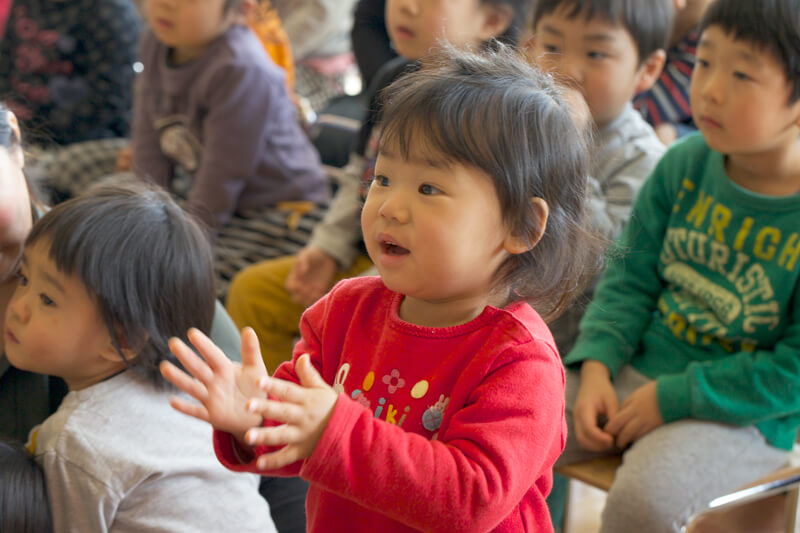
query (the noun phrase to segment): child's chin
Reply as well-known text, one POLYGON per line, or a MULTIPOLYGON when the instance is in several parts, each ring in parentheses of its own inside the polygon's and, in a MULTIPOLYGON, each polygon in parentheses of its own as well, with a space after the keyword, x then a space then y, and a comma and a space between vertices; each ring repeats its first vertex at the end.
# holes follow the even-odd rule
POLYGON ((26 358, 22 357, 19 351, 19 347, 10 347, 7 339, 6 338, 5 356, 9 363, 16 369, 31 372, 37 371, 26 364, 26 358))

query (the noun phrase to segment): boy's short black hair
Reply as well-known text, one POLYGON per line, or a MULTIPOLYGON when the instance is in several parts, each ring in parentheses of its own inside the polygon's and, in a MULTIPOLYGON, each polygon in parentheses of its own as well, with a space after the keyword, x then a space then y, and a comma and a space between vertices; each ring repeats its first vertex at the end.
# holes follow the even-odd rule
POLYGON ((96 186, 79 196, 56 206, 36 223, 26 241, 26 247, 44 240, 50 247, 49 254, 59 271, 78 278, 98 305, 112 340, 121 356, 123 348, 130 348, 137 356, 125 363, 157 385, 164 384, 157 366, 165 358, 175 362, 166 344, 173 335, 184 339, 188 328, 193 327, 209 332, 215 305, 212 253, 207 236, 196 220, 177 205, 164 190, 138 182, 96 186))
POLYGON ((800 0, 717 0, 708 7, 700 24, 701 32, 711 26, 718 26, 736 40, 746 41, 771 54, 779 61, 792 88, 790 103, 796 102, 800 97, 800 0))
POLYGON ((628 31, 636 45, 640 66, 655 51, 667 48, 671 34, 674 11, 672 0, 536 0, 532 21, 532 28, 534 32, 541 18, 558 10, 569 9, 566 15, 570 18, 582 16, 589 20, 600 17, 613 25, 620 24, 628 31))
POLYGON ((426 60, 419 71, 405 75, 385 90, 380 147, 388 146, 406 159, 412 150, 429 151, 421 156, 476 167, 490 177, 495 188, 506 227, 516 236, 526 239, 541 232, 530 199, 537 197, 545 200, 549 208, 545 231, 537 244, 527 252, 510 256, 500 267, 495 276, 495 288, 509 291, 508 301, 528 300, 546 317, 556 316, 574 296, 597 265, 599 244, 585 229, 586 218, 584 201, 589 171, 588 152, 588 130, 573 120, 573 110, 562 96, 562 90, 545 74, 528 64, 518 52, 501 45, 498 50, 474 54, 448 47, 426 60))

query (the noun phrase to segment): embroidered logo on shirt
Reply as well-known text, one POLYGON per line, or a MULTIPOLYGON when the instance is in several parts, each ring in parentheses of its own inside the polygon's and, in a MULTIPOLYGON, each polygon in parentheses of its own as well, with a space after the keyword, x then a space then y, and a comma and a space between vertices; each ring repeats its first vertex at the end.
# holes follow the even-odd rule
POLYGON ((199 166, 202 148, 200 141, 194 136, 186 124, 186 116, 174 115, 156 121, 155 126, 160 135, 160 145, 162 152, 182 166, 191 173, 195 172, 199 166))
POLYGON ((435 439, 441 426, 449 399, 443 394, 439 394, 439 400, 426 408, 413 400, 422 400, 430 390, 430 382, 425 379, 417 381, 410 389, 406 386, 408 381, 402 377, 399 369, 392 369, 377 380, 375 371, 367 371, 359 387, 347 392, 345 385, 352 368, 350 363, 344 363, 338 368, 332 387, 339 393, 348 393, 351 398, 373 412, 373 416, 400 427, 406 422, 413 408, 416 414, 411 415, 418 420, 418 431, 425 430, 432 432, 431 438, 435 439), (410 402, 403 407, 403 398, 410 402))

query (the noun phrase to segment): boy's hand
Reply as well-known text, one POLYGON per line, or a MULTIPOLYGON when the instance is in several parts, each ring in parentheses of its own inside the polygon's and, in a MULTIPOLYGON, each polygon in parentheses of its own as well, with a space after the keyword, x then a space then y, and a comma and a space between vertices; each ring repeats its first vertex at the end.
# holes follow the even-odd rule
POLYGON ((329 255, 318 248, 307 246, 297 253, 297 259, 286 279, 285 286, 293 301, 306 307, 310 306, 325 294, 332 286, 338 269, 336 261, 329 255))
POLYGON ((274 378, 265 377, 260 382, 262 389, 268 393, 271 399, 253 399, 247 404, 250 411, 282 425, 250 429, 245 436, 245 442, 249 445, 283 446, 278 451, 260 456, 257 462, 258 468, 266 470, 280 468, 310 456, 322 435, 327 425, 338 397, 337 393, 322 378, 313 366, 308 355, 303 353, 298 360, 295 368, 300 381, 300 385, 274 378))
POLYGON ((163 376, 174 385, 197 400, 199 404, 189 402, 177 397, 171 397, 170 404, 178 411, 210 423, 217 429, 231 433, 242 443, 247 429, 262 423, 260 415, 247 410, 246 405, 251 398, 265 396, 257 384, 263 378, 267 377, 267 372, 261 357, 256 333, 250 328, 242 330, 242 364, 232 362, 225 355, 210 339, 199 330, 192 328, 188 333, 189 340, 202 356, 202 360, 181 339, 173 338, 168 342, 171 350, 191 376, 167 361, 162 362, 160 368, 163 376))
POLYGON ((616 415, 610 417, 605 429, 609 433, 616 436, 616 443, 619 448, 623 448, 651 431, 664 424, 658 404, 657 395, 656 381, 652 381, 634 391, 622 404, 616 415))
POLYGON ((614 445, 614 436, 599 425, 598 418, 612 419, 616 414, 618 407, 618 398, 610 380, 608 369, 605 365, 597 361, 588 360, 583 363, 581 371, 581 383, 576 400, 573 413, 576 438, 582 448, 592 451, 605 451, 614 445))
POLYGON ((115 172, 127 172, 131 171, 133 166, 132 161, 132 147, 130 144, 120 149, 117 155, 115 166, 115 172))

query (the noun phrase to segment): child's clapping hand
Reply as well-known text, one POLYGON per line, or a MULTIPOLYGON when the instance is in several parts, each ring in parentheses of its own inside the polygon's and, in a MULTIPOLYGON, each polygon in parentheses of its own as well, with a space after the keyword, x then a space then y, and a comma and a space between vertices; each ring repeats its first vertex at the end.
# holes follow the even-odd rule
POLYGON ((259 382, 262 390, 268 394, 270 399, 253 398, 247 405, 251 412, 260 414, 265 419, 274 421, 280 424, 269 427, 255 428, 248 431, 244 441, 251 446, 262 445, 282 447, 277 451, 263 455, 258 458, 257 465, 259 469, 277 469, 310 456, 326 427, 338 397, 336 391, 324 381, 312 364, 308 354, 303 354, 298 358, 294 368, 301 385, 279 379, 264 377, 259 382))
POLYGON ((262 423, 261 417, 247 408, 247 402, 256 397, 265 397, 265 393, 257 386, 261 379, 267 377, 267 372, 261 357, 256 333, 250 328, 242 330, 242 364, 232 362, 225 355, 207 336, 197 329, 191 329, 188 333, 188 339, 201 355, 202 359, 177 337, 170 340, 170 349, 191 376, 167 361, 162 362, 160 368, 162 375, 175 386, 197 400, 199 404, 189 402, 177 397, 171 398, 171 405, 180 412, 208 422, 218 429, 230 433, 242 443, 247 430, 262 423))
POLYGON ((206 335, 195 329, 189 331, 188 338, 202 358, 176 337, 170 340, 170 349, 191 376, 167 361, 162 362, 161 371, 166 379, 200 403, 193 403, 174 396, 170 404, 180 412, 211 423, 216 429, 230 433, 241 443, 250 446, 262 445, 280 447, 277 451, 260 456, 257 464, 259 469, 276 469, 310 456, 325 429, 337 399, 337 392, 326 383, 312 365, 308 354, 302 354, 294 368, 301 385, 268 376, 261 356, 257 337, 251 327, 242 330, 242 364, 232 362, 206 335), (278 424, 263 428, 260 427, 265 418, 278 424))

